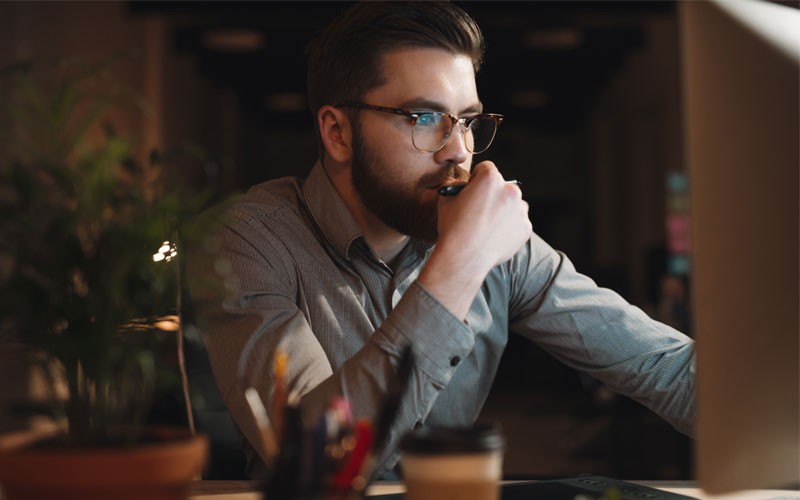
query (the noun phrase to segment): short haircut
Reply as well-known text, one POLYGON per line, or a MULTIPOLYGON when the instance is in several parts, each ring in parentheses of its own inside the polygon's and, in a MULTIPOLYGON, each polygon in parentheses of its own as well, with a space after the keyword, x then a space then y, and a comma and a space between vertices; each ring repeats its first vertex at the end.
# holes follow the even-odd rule
POLYGON ((310 109, 314 117, 315 130, 318 126, 316 116, 323 105, 337 105, 350 101, 358 101, 370 90, 383 84, 383 71, 380 65, 381 57, 392 50, 407 48, 435 48, 470 56, 476 74, 482 62, 484 47, 483 35, 474 20, 460 8, 450 2, 428 1, 364 1, 353 6, 338 16, 306 47, 307 67, 307 89, 310 109))

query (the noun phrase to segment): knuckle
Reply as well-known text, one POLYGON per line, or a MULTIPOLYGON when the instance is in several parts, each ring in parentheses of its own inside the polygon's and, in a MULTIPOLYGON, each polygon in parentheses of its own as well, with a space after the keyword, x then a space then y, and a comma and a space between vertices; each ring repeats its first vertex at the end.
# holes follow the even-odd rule
POLYGON ((477 174, 489 174, 493 171, 497 171, 497 168, 493 162, 489 160, 485 160, 476 165, 473 170, 477 174))

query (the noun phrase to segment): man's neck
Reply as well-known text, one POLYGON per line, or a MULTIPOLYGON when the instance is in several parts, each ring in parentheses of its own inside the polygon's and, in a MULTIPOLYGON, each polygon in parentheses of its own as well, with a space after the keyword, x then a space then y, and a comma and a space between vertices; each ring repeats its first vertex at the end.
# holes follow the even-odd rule
POLYGON ((409 236, 400 233, 386 225, 374 214, 365 207, 353 186, 349 170, 341 168, 328 168, 327 164, 330 159, 322 165, 336 190, 354 219, 361 229, 365 239, 379 259, 388 264, 399 254, 409 241, 409 236))
POLYGON ((376 255, 380 260, 388 265, 399 254, 409 241, 409 237, 401 234, 396 231, 386 228, 389 231, 372 231, 366 228, 358 219, 356 219, 364 232, 364 237, 376 255))

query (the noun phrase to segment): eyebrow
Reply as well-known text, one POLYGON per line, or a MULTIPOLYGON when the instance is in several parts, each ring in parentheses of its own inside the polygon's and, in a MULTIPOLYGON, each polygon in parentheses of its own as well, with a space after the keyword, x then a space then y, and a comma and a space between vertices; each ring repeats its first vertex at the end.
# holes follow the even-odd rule
MULTIPOLYGON (((449 113, 444 105, 438 102, 422 98, 415 98, 404 102, 398 107, 411 110, 428 110, 439 111, 449 113)), ((481 113, 483 110, 483 105, 480 101, 458 112, 458 116, 470 113, 481 113)))

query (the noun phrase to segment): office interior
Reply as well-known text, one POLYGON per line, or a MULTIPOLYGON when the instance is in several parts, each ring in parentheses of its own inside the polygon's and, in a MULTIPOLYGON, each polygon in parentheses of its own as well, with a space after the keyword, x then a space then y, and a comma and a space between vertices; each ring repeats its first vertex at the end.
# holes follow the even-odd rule
MULTIPOLYGON (((487 41, 486 61, 476 80, 485 109, 506 116, 487 158, 495 161, 506 178, 520 180, 535 232, 570 257, 578 269, 621 295, 653 316, 692 335, 690 298, 691 264, 684 134, 677 2, 462 2, 462 6, 479 22, 487 41)), ((256 183, 285 175, 305 176, 317 157, 317 146, 304 93, 304 44, 348 2, 11 2, 0 2, 0 68, 20 59, 77 56, 91 62, 118 56, 111 68, 116 77, 139 91, 147 105, 145 113, 118 117, 115 126, 139 138, 143 151, 193 144, 204 153, 206 161, 178 173, 191 186, 213 186, 217 202, 256 183)), ((692 479, 692 442, 649 411, 611 392, 597 382, 560 364, 534 345, 513 336, 481 418, 501 421, 508 440, 503 472, 508 476, 555 477, 590 473, 623 478, 692 479)), ((34 380, 22 364, 18 346, 4 343, 0 349, 1 406, 36 390, 34 380)), ((0 412, 0 433, 28 425, 16 416, 0 412)))

